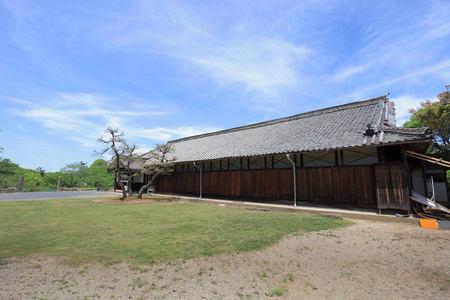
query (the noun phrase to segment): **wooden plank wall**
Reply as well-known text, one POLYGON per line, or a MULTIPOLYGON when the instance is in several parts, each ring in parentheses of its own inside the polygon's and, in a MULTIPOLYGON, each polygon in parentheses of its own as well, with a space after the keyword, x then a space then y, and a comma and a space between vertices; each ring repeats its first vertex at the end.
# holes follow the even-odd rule
POLYGON ((375 166, 376 182, 376 190, 378 203, 378 208, 383 209, 395 209, 410 210, 410 206, 408 182, 407 172, 405 166, 402 164, 381 164, 375 166))
MULTIPOLYGON (((297 201, 337 204, 350 204, 368 206, 377 206, 377 196, 375 186, 375 174, 373 165, 364 165, 360 166, 348 166, 301 168, 296 169, 297 185, 297 201)), ((210 171, 203 171, 203 195, 220 197, 268 199, 293 200, 293 169, 259 169, 257 170, 210 171)), ((156 191, 163 193, 199 195, 199 172, 180 172, 167 176, 160 177, 156 184, 156 191)))

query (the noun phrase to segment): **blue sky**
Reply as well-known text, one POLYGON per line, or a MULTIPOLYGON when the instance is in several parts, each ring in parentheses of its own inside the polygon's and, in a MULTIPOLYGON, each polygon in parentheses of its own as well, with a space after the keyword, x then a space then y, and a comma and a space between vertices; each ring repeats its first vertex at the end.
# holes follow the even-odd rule
POLYGON ((140 146, 143 151, 153 148, 154 144, 195 134, 239 126, 374 97, 390 93, 390 99, 396 102, 398 124, 409 118, 408 108, 416 107, 420 101, 431 100, 450 83, 450 1, 341 1, 241 1, 48 1, 44 0, 28 1, 0 0, 0 144, 4 149, 1 155, 27 169, 41 167, 48 171, 57 171, 69 163, 82 160, 91 164, 96 158, 91 154, 102 147, 96 141, 108 126, 124 131, 129 141, 140 146))

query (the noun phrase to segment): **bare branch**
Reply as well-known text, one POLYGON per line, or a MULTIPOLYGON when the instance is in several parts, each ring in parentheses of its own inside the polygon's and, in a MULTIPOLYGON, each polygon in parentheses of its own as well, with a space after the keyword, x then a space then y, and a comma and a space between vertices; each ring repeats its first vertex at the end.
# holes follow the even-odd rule
POLYGON ((170 156, 170 153, 174 152, 174 148, 173 144, 156 144, 155 149, 151 151, 147 154, 148 158, 145 162, 144 160, 141 165, 144 173, 151 175, 151 180, 141 188, 139 192, 137 197, 141 198, 144 191, 149 187, 154 184, 157 178, 162 175, 167 175, 173 172, 175 164, 176 158, 170 156))

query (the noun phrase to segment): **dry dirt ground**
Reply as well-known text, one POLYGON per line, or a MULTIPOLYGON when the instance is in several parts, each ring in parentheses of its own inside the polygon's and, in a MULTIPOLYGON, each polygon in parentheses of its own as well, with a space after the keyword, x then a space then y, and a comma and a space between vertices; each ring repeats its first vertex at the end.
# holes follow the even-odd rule
POLYGON ((413 224, 374 222, 355 220, 353 226, 331 230, 291 235, 269 248, 256 252, 199 258, 148 266, 125 263, 109 266, 98 265, 68 266, 54 258, 35 257, 29 258, 8 258, 0 261, 0 299, 193 299, 257 299, 261 298, 310 299, 450 299, 450 231, 425 229, 413 224))

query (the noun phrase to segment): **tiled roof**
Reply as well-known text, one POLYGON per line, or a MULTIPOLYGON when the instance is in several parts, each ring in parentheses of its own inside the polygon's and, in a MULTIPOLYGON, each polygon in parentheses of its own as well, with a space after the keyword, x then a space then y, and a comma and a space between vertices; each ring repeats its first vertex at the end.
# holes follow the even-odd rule
POLYGON ((425 128, 403 128, 395 126, 395 112, 394 103, 388 100, 388 95, 378 97, 287 117, 226 130, 193 136, 171 141, 175 150, 174 156, 181 162, 201 161, 237 157, 256 156, 273 154, 328 150, 355 147, 360 147, 377 144, 384 144, 422 140, 427 141, 432 138, 432 133, 425 128), (364 137, 368 124, 379 133, 372 137, 364 137))

